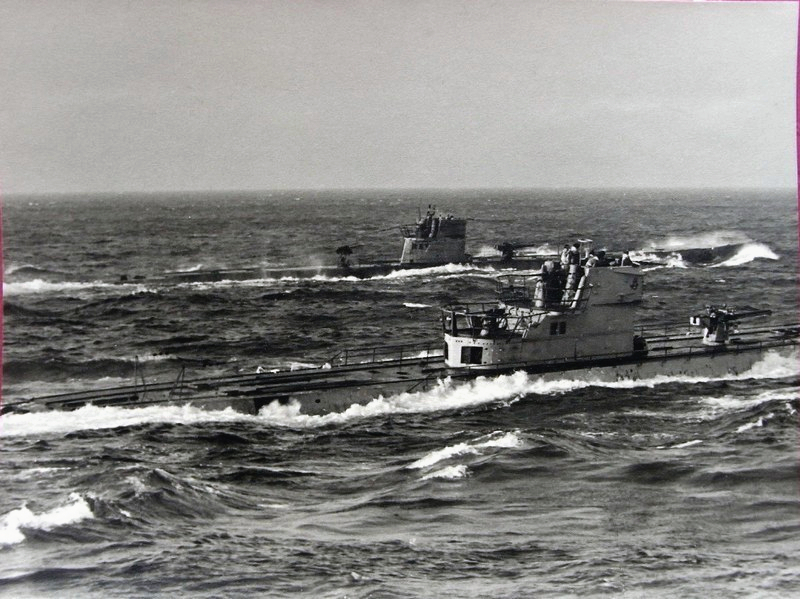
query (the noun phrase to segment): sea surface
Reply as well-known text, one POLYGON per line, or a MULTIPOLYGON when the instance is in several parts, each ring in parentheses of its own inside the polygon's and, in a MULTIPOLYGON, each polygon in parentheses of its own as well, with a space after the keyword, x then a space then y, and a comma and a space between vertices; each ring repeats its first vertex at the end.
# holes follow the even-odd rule
MULTIPOLYGON (((598 384, 569 379, 548 383, 522 373, 391 398, 329 417, 307 417, 285 409, 254 415, 180 407, 86 407, 73 412, 10 414, 0 417, 0 597, 189 597, 456 598, 585 597, 786 597, 800 594, 800 494, 798 490, 798 355, 769 353, 747 373, 721 379, 671 378, 598 384)), ((754 191, 559 191, 373 192, 269 192, 5 198, 3 206, 4 285, 3 401, 90 387, 175 378, 183 365, 192 374, 245 372, 296 365, 321 365, 342 348, 440 340, 439 305, 493 298, 496 273, 467 265, 449 265, 359 280, 349 277, 275 278, 182 284, 157 278, 174 270, 335 264, 335 247, 356 246, 360 261, 399 258, 401 240, 397 225, 411 223, 430 205, 468 219, 468 248, 473 255, 489 255, 502 240, 528 245, 542 252, 587 237, 613 252, 628 249, 647 265, 645 296, 635 320, 685 322, 707 304, 772 309, 771 323, 797 322, 797 199, 793 193, 754 191), (702 265, 673 256, 652 262, 654 249, 715 248, 735 245, 702 265)))

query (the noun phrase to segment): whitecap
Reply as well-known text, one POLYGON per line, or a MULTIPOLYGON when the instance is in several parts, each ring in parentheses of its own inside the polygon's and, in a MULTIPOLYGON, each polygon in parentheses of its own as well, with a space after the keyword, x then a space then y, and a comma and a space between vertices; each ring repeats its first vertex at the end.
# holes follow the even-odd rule
POLYGON ((712 265, 712 268, 723 267, 730 267, 743 265, 758 259, 778 260, 779 256, 774 253, 769 247, 764 244, 758 243, 748 243, 741 247, 736 254, 724 261, 718 264, 712 265))
POLYGON ((749 423, 742 425, 736 429, 736 433, 740 433, 745 432, 754 428, 758 428, 763 427, 765 422, 773 417, 774 417, 774 413, 770 413, 765 416, 759 417, 757 421, 749 423))
POLYGON ((25 505, 6 514, 0 518, 0 546, 5 546, 19 544, 25 540, 24 529, 32 529, 48 531, 58 527, 70 524, 94 517, 88 504, 82 496, 73 492, 69 497, 69 501, 65 504, 39 514, 35 514, 25 505))
POLYGON ((466 465, 461 464, 457 465, 448 466, 436 471, 427 474, 422 477, 422 480, 438 479, 455 480, 465 478, 469 475, 469 471, 466 465))
POLYGON ((675 250, 695 248, 712 248, 727 245, 748 243, 751 239, 748 235, 740 231, 730 230, 719 230, 688 235, 674 235, 658 240, 654 240, 649 243, 650 247, 662 248, 666 250, 675 250))
POLYGON ((150 406, 138 408, 104 407, 86 405, 76 410, 63 412, 47 411, 22 414, 5 414, 0 420, 0 433, 6 437, 16 437, 36 435, 61 434, 83 430, 99 430, 150 423, 164 423, 193 424, 205 422, 235 422, 245 420, 252 420, 256 417, 234 411, 230 408, 216 411, 206 410, 187 405, 181 406, 150 406))
POLYGON ((481 455, 484 449, 491 448, 519 448, 522 444, 517 432, 506 432, 497 431, 488 435, 482 436, 472 442, 463 442, 437 450, 431 452, 406 467, 410 469, 422 469, 427 468, 439 462, 455 457, 465 455, 481 455))
POLYGON ((674 449, 690 447, 696 445, 701 444, 704 442, 702 440, 696 439, 694 440, 693 440, 671 446, 669 447, 674 449))
POLYGON ((123 290, 127 292, 143 292, 148 291, 147 287, 137 284, 118 284, 99 281, 85 282, 53 282, 40 279, 34 279, 29 281, 19 282, 3 282, 3 293, 6 297, 25 295, 69 292, 73 293, 88 292, 93 292, 97 290, 123 290))
POLYGON ((478 450, 474 447, 466 443, 460 443, 453 446, 449 446, 442 449, 431 452, 413 463, 408 465, 408 469, 421 469, 429 467, 437 463, 451 458, 457 456, 461 456, 467 454, 477 454, 478 450))

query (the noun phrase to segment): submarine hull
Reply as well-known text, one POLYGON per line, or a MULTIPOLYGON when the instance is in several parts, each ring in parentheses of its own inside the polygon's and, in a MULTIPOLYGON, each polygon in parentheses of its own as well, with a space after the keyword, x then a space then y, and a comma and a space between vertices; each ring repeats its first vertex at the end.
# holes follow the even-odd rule
POLYGON ((412 357, 380 363, 358 364, 272 373, 245 375, 123 387, 41 397, 3 405, 3 413, 77 409, 86 405, 140 408, 155 405, 185 405, 214 410, 230 408, 243 413, 256 414, 264 409, 275 410, 287 406, 301 414, 320 415, 343 412, 354 405, 364 405, 380 397, 387 398, 404 393, 425 393, 447 381, 447 385, 456 386, 482 376, 491 377, 522 371, 546 381, 566 379, 600 383, 616 382, 622 380, 651 380, 663 377, 721 378, 744 374, 769 351, 788 353, 797 347, 796 327, 787 327, 785 335, 739 343, 716 347, 697 345, 676 350, 665 347, 627 355, 585 357, 579 360, 540 361, 535 363, 486 368, 452 368, 445 365, 441 356, 412 357))
MULTIPOLYGON (((746 372, 763 357, 768 349, 788 352, 795 342, 779 342, 773 345, 738 348, 710 348, 687 355, 674 355, 660 356, 656 354, 640 357, 632 356, 625 358, 586 360, 573 364, 538 364, 512 368, 466 369, 440 368, 433 377, 430 371, 425 374, 421 373, 411 380, 376 382, 373 386, 348 389, 331 389, 292 394, 280 400, 277 405, 287 405, 296 402, 299 413, 311 415, 322 415, 344 411, 353 405, 363 405, 380 397, 387 398, 398 394, 430 391, 446 379, 450 378, 450 385, 457 386, 481 376, 488 377, 509 374, 521 370, 544 381, 579 380, 595 383, 610 383, 625 380, 653 380, 660 377, 697 378, 722 378, 740 375, 746 372)), ((267 404, 248 406, 251 413, 256 413, 267 404)))
MULTIPOLYGON (((228 269, 208 269, 193 271, 176 271, 153 277, 133 276, 120 276, 119 283, 142 282, 168 284, 273 279, 312 279, 316 277, 338 278, 349 277, 364 279, 387 275, 394 272, 442 266, 448 263, 417 263, 378 262, 374 263, 349 266, 326 265, 320 266, 228 269)), ((483 258, 479 257, 470 260, 452 263, 496 270, 514 269, 523 270, 540 268, 545 261, 544 257, 521 258, 508 261, 490 257, 483 258)))

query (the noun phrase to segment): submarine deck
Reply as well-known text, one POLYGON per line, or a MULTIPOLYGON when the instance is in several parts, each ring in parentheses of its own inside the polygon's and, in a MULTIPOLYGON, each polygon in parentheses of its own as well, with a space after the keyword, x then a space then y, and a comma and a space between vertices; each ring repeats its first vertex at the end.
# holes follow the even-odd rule
POLYGON ((647 375, 669 371, 668 364, 715 361, 722 374, 750 365, 764 351, 796 346, 800 343, 800 323, 737 330, 726 345, 703 345, 700 335, 687 335, 685 330, 667 330, 648 337, 648 349, 644 351, 589 356, 578 359, 561 358, 477 368, 449 368, 443 363, 440 345, 398 346, 343 351, 323 367, 186 379, 183 369, 176 380, 146 383, 36 397, 2 404, 0 413, 8 413, 50 410, 73 410, 89 404, 98 406, 141 407, 153 405, 189 404, 210 409, 232 408, 248 413, 256 413, 263 407, 275 401, 284 405, 295 399, 300 400, 306 413, 325 413, 342 410, 355 403, 363 404, 379 396, 427 390, 442 379, 467 380, 481 376, 506 374, 519 370, 534 374, 554 374, 611 367, 617 369, 616 378, 641 378, 645 366, 647 375), (722 357, 730 364, 719 364, 722 357))

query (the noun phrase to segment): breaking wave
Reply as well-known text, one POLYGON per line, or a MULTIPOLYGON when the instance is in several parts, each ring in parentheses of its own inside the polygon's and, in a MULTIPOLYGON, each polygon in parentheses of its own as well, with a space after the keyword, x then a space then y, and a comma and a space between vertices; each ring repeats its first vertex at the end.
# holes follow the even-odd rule
POLYGON ((318 282, 334 283, 339 282, 388 281, 423 277, 471 274, 492 274, 497 272, 489 267, 480 267, 468 264, 450 264, 438 266, 394 270, 386 274, 376 275, 368 277, 359 277, 352 275, 337 276, 333 275, 318 274, 311 277, 281 276, 246 279, 225 279, 217 281, 201 281, 180 283, 181 286, 192 286, 202 288, 207 288, 237 286, 254 286, 273 285, 277 283, 318 282))
POLYGON ((53 418, 54 412, 48 411, 23 414, 7 414, 0 417, 0 437, 21 437, 35 435, 57 435, 84 430, 101 430, 152 423, 193 424, 211 422, 229 422, 252 421, 254 417, 228 409, 215 411, 186 406, 151 406, 138 408, 100 407, 88 405, 73 411, 58 412, 58 418, 53 418))
POLYGON ((423 476, 422 480, 440 479, 451 480, 455 480, 465 478, 469 476, 469 471, 467 466, 462 464, 445 467, 439 470, 430 473, 423 476))
POLYGON ((86 500, 80 495, 72 492, 67 503, 39 514, 34 513, 25 505, 6 514, 0 518, 0 547, 22 543, 25 539, 24 529, 48 531, 94 517, 90 507, 86 500))
POLYGON ((262 409, 259 415, 266 422, 280 426, 307 428, 344 423, 357 419, 392 414, 434 412, 469 408, 501 402, 507 405, 516 401, 527 395, 557 395, 584 388, 595 387, 630 389, 644 387, 651 388, 666 384, 691 384, 725 380, 771 379, 791 377, 798 374, 796 353, 786 356, 770 351, 749 370, 743 373, 715 378, 700 376, 675 376, 661 375, 647 379, 626 379, 610 382, 604 381, 589 371, 584 378, 560 378, 553 380, 546 380, 537 375, 529 375, 522 371, 495 377, 481 377, 459 384, 454 384, 450 378, 438 381, 436 387, 432 390, 400 394, 387 397, 380 396, 365 405, 354 404, 342 412, 320 416, 301 414, 299 402, 291 402, 287 405, 270 404, 262 409))
POLYGON ((655 266, 647 266, 642 268, 643 272, 647 272, 652 270, 664 268, 679 268, 684 269, 689 267, 680 254, 676 253, 670 254, 666 256, 659 255, 646 252, 640 252, 632 251, 631 255, 632 261, 646 264, 655 264, 655 266))
POLYGON ((37 266, 29 264, 21 265, 17 265, 11 264, 6 267, 5 272, 5 277, 13 276, 14 279, 23 279, 27 280, 47 278, 57 278, 62 279, 71 275, 66 272, 37 266))
POLYGON ((736 429, 736 433, 742 433, 755 428, 759 428, 764 426, 765 421, 772 419, 774 417, 774 413, 770 413, 765 416, 760 417, 755 421, 740 426, 736 429))
POLYGON ((732 230, 727 231, 718 231, 682 236, 677 235, 653 240, 648 243, 649 247, 667 250, 676 250, 694 248, 712 248, 725 245, 740 244, 744 244, 752 241, 750 237, 743 232, 732 230))
POLYGON ((757 259, 779 260, 779 256, 774 253, 769 247, 764 244, 758 243, 747 243, 740 248, 735 255, 718 264, 712 265, 712 267, 726 267, 739 266, 753 261, 757 259))
MULTIPOLYGON (((685 448, 701 444, 704 442, 699 439, 695 439, 689 441, 676 444, 668 447, 670 449, 678 449, 685 448)), ((659 448, 665 448, 664 446, 659 448)))
POLYGON ((467 456, 482 458, 497 450, 521 448, 523 444, 518 431, 505 433, 501 431, 496 431, 470 441, 466 441, 431 452, 407 466, 406 469, 427 471, 420 479, 425 480, 437 479, 450 480, 456 480, 468 477, 470 473, 467 464, 457 463, 443 466, 442 463, 467 456))
POLYGON ((394 271, 390 273, 370 278, 370 280, 382 280, 403 279, 415 277, 425 277, 435 275, 449 275, 480 272, 495 272, 490 268, 482 268, 466 264, 447 264, 439 266, 416 269, 407 269, 394 271))
POLYGON ((519 447, 523 444, 517 432, 503 433, 499 431, 483 436, 472 442, 464 442, 438 450, 431 452, 425 456, 408 465, 407 468, 412 469, 421 469, 428 468, 440 462, 451 458, 468 454, 479 455, 487 448, 514 448, 519 447))
POLYGON ((3 282, 3 292, 5 296, 16 296, 36 294, 71 292, 91 292, 100 289, 112 289, 116 291, 135 292, 143 292, 149 290, 140 284, 120 283, 122 284, 103 282, 104 281, 81 282, 68 281, 60 282, 47 281, 40 278, 22 282, 3 282))
POLYGON ((202 270, 207 267, 201 263, 196 264, 196 265, 180 269, 180 270, 167 271, 163 274, 172 275, 186 273, 197 272, 202 270))
POLYGON ((720 413, 749 409, 764 404, 776 401, 792 400, 798 397, 798 389, 794 387, 783 391, 770 390, 762 392, 754 397, 745 397, 730 395, 702 397, 698 398, 699 403, 706 407, 706 417, 713 417, 720 413))

